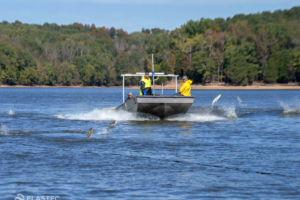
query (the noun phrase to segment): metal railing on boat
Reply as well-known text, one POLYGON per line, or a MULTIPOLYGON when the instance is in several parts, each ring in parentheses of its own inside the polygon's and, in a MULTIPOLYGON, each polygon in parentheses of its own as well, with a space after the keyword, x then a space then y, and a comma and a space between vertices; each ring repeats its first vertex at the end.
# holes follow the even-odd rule
MULTIPOLYGON (((153 94, 155 94, 155 89, 154 87, 155 83, 154 76, 157 77, 174 77, 175 79, 175 93, 177 93, 177 78, 179 75, 170 74, 166 74, 163 72, 155 72, 153 78, 153 94)), ((135 74, 128 74, 130 73, 125 74, 121 74, 121 77, 123 77, 123 104, 125 101, 125 77, 141 76, 139 77, 145 76, 145 73, 143 72, 138 72, 135 74)), ((152 76, 152 72, 149 72, 149 76, 152 76)))

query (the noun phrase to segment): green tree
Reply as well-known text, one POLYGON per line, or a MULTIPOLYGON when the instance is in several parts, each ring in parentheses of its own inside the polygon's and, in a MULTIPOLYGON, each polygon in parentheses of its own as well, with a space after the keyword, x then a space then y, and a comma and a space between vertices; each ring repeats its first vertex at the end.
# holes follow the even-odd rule
POLYGON ((300 81, 300 50, 295 50, 293 53, 293 58, 290 63, 290 70, 293 75, 294 82, 295 81, 300 81))
POLYGON ((202 80, 199 81, 203 82, 202 81, 205 83, 207 78, 210 74, 209 69, 209 61, 208 52, 198 52, 193 55, 192 62, 196 70, 195 75, 199 77, 199 76, 202 77, 202 80))
POLYGON ((247 85, 249 81, 248 76, 248 71, 249 65, 246 60, 244 56, 240 53, 238 53, 233 59, 233 68, 231 68, 231 78, 233 83, 237 85, 247 85))
POLYGON ((29 85, 36 84, 38 81, 38 77, 37 70, 31 67, 28 67, 20 73, 20 75, 19 82, 24 85, 29 85))
POLYGON ((46 64, 45 62, 46 70, 47 70, 48 82, 44 84, 55 85, 57 82, 57 75, 52 64, 48 62, 46 64))
POLYGON ((85 69, 84 74, 84 75, 82 79, 84 85, 94 85, 95 67, 90 64, 89 63, 85 69))
POLYGON ((114 38, 116 34, 116 29, 113 27, 111 27, 109 34, 112 39, 114 39, 114 38))
POLYGON ((14 68, 8 68, 10 69, 6 70, 4 79, 5 79, 4 83, 9 85, 13 85, 17 84, 17 80, 16 71, 14 68))
POLYGON ((17 51, 17 62, 18 70, 20 71, 26 69, 27 67, 31 67, 35 69, 37 68, 37 63, 35 59, 33 57, 31 53, 25 51, 21 51, 19 48, 17 51))
POLYGON ((291 73, 288 69, 288 65, 290 60, 291 60, 290 56, 288 52, 280 52, 282 53, 277 54, 275 62, 276 62, 276 66, 278 70, 278 82, 281 83, 289 83, 287 82, 292 81, 293 77, 291 73))
POLYGON ((267 62, 267 64, 265 76, 265 82, 268 83, 273 83, 277 82, 278 76, 278 72, 275 62, 274 58, 271 57, 267 62))

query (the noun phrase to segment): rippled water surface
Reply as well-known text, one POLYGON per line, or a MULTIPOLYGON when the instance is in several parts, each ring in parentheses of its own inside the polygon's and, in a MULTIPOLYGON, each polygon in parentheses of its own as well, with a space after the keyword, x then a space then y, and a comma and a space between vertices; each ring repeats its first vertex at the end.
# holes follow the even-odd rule
MULTIPOLYGON (((208 91, 194 90, 191 94, 196 96, 194 104, 186 115, 172 117, 162 120, 152 116, 121 112, 115 112, 114 108, 122 103, 122 89, 68 88, 0 88, 0 153, 0 199, 14 199, 18 194, 35 199, 42 196, 59 196, 59 199, 101 199, 105 198, 146 199, 213 199, 218 198, 241 199, 299 199, 300 195, 300 91, 208 91), (118 120, 117 126, 106 134, 106 129, 113 120, 118 120), (95 131, 90 141, 85 139, 91 126, 95 131), (218 94, 222 95, 212 109, 210 106, 212 101, 218 94), (243 102, 238 102, 237 95, 243 102)), ((173 94, 174 90, 165 90, 163 94, 173 94)), ((138 94, 138 90, 131 90, 134 94, 138 94)))

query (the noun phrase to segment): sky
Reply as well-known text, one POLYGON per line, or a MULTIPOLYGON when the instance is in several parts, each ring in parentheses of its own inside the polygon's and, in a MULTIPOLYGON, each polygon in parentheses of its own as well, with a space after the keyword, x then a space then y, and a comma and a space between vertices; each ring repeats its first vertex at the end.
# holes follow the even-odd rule
POLYGON ((295 6, 300 6, 299 0, 231 0, 125 0, 45 0, 0 0, 0 21, 4 21, 13 22, 18 20, 23 23, 34 24, 55 23, 59 25, 64 24, 71 24, 75 22, 86 24, 94 24, 98 27, 109 27, 121 28, 129 33, 136 31, 141 31, 142 28, 159 28, 169 30, 174 30, 190 20, 198 20, 202 18, 209 18, 213 19, 219 17, 225 18, 232 17, 236 14, 245 14, 256 13, 264 11, 274 11, 280 9, 289 9, 295 6))

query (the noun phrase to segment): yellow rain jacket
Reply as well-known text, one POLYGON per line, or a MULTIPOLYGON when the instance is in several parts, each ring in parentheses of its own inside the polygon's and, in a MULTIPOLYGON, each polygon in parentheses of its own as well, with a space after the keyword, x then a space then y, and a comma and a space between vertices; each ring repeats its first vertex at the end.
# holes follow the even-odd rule
POLYGON ((142 88, 142 84, 141 83, 140 90, 140 95, 143 95, 142 91, 146 88, 151 88, 151 79, 150 78, 146 79, 143 77, 140 82, 144 82, 144 88, 142 88))
POLYGON ((191 92, 190 94, 191 89, 191 85, 193 81, 191 80, 187 80, 181 87, 179 91, 179 93, 183 95, 184 96, 191 96, 191 92))

